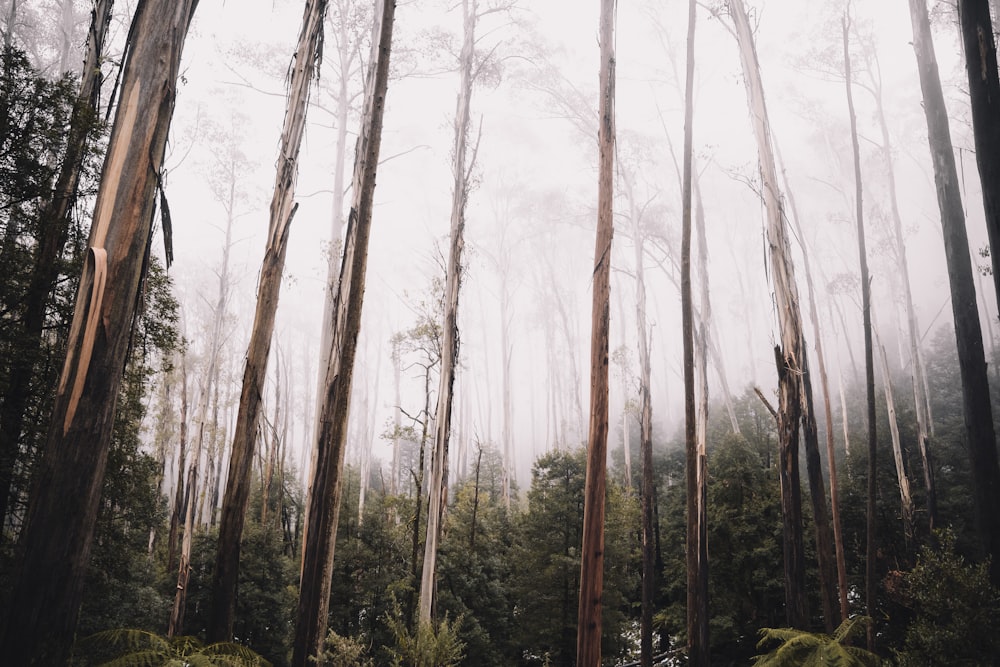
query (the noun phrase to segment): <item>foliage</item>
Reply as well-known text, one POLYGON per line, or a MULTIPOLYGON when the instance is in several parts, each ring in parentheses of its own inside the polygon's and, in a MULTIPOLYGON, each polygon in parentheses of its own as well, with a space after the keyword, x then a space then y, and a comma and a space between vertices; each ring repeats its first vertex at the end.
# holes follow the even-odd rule
POLYGON ((1000 653, 1000 635, 996 632, 1000 624, 1000 592, 989 584, 988 563, 970 564, 956 551, 956 538, 951 530, 937 532, 939 545, 923 547, 914 570, 901 575, 901 594, 904 605, 913 611, 915 617, 906 629, 903 650, 898 657, 902 666, 934 664, 967 665, 991 664, 1000 653))
POLYGON ((91 635, 80 642, 78 664, 106 667, 143 667, 147 666, 180 667, 270 667, 270 663, 245 646, 226 642, 204 645, 194 636, 177 636, 169 639, 148 631, 132 629, 113 629, 91 635))
POLYGON ((465 645, 459 638, 458 629, 461 624, 461 617, 452 623, 446 617, 439 623, 419 623, 416 632, 411 632, 404 621, 401 609, 396 605, 392 613, 387 613, 384 618, 395 639, 395 645, 387 647, 394 667, 457 667, 463 661, 465 645))
POLYGON ((760 631, 761 639, 757 648, 761 648, 778 641, 779 645, 769 653, 757 657, 753 664, 757 667, 782 667, 786 666, 807 667, 826 665, 837 665, 843 667, 881 666, 882 662, 878 656, 865 650, 850 645, 850 642, 863 633, 870 621, 868 617, 854 617, 844 621, 832 635, 821 634, 788 628, 765 628, 760 631))
POLYGON ((366 656, 367 647, 357 639, 339 636, 334 630, 330 630, 324 643, 325 648, 321 656, 321 662, 329 667, 374 667, 374 662, 371 658, 366 656))

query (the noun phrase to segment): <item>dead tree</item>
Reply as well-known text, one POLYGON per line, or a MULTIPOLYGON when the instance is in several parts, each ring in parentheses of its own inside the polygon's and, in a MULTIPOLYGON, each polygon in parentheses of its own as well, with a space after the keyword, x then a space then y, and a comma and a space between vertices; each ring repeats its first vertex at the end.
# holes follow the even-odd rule
POLYGON ((4 659, 13 664, 63 664, 68 656, 81 601, 84 574, 93 538, 121 379, 150 246, 154 199, 173 110, 181 52, 197 0, 148 0, 138 7, 130 33, 132 38, 123 76, 119 103, 103 170, 62 373, 21 540, 23 559, 7 608, 18 611, 8 615, 1 644, 4 659))

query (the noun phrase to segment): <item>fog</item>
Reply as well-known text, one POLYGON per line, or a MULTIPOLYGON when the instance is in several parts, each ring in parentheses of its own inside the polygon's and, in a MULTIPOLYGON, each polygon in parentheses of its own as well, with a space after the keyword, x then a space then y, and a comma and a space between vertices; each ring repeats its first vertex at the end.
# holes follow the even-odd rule
MULTIPOLYGON (((460 306, 461 354, 451 452, 453 475, 463 475, 462 451, 481 443, 502 447, 502 295, 508 295, 512 436, 518 485, 527 489, 533 460, 548 449, 584 444, 589 386, 590 297, 596 210, 597 4, 568 0, 522 0, 512 11, 489 15, 479 24, 480 50, 493 50, 496 65, 472 93, 473 139, 479 143, 467 213, 465 269, 460 306)), ((234 420, 264 242, 284 100, 284 76, 298 31, 303 3, 286 0, 202 1, 188 40, 168 153, 166 191, 172 213, 175 281, 194 367, 205 348, 227 213, 212 189, 229 145, 246 156, 238 181, 224 373, 229 389, 228 420, 234 420)), ((460 12, 432 0, 399 2, 371 241, 363 326, 358 348, 348 461, 357 464, 370 447, 373 471, 389 475, 395 400, 391 337, 412 328, 443 274, 453 180, 450 168, 457 75, 445 47, 460 31, 460 12)), ((682 72, 686 13, 679 3, 619 3, 617 18, 618 189, 612 270, 611 452, 621 447, 623 408, 638 397, 634 257, 626 178, 644 230, 656 237, 645 258, 651 339, 654 440, 659 447, 674 437, 683 420, 679 289, 680 191, 677 169, 683 137, 683 101, 676 73, 682 72)), ((757 43, 773 130, 813 266, 827 360, 833 378, 856 379, 850 355, 861 358, 860 287, 848 118, 842 74, 839 9, 795 0, 756 0, 757 43)), ((713 321, 721 353, 710 372, 713 409, 723 410, 716 366, 720 361, 734 395, 756 386, 771 397, 777 384, 772 350, 778 339, 767 260, 757 162, 735 41, 723 22, 700 7, 696 49, 695 160, 705 212, 713 321)), ((329 23, 322 73, 309 118, 271 360, 267 414, 272 414, 276 373, 288 379, 293 404, 289 428, 295 463, 302 472, 311 445, 322 306, 334 218, 332 186, 337 136, 334 97, 339 81, 338 38, 329 23)), ((907 8, 903 2, 853 2, 855 28, 871 38, 879 63, 917 312, 926 345, 939 327, 950 327, 947 277, 907 8)), ((906 366, 909 349, 896 341, 905 325, 889 228, 886 173, 873 95, 857 84, 855 93, 863 162, 866 220, 876 325, 892 364, 906 366)), ((950 109, 973 250, 986 244, 956 27, 946 19, 936 24, 936 47, 950 109)), ((422 371, 404 354, 399 408, 415 417, 424 404, 422 371)), ((358 119, 353 112, 348 127, 347 166, 350 171, 358 119)), ((794 244, 797 277, 806 303, 801 245, 794 244)), ((855 44, 855 69, 864 67, 860 47, 855 44)))

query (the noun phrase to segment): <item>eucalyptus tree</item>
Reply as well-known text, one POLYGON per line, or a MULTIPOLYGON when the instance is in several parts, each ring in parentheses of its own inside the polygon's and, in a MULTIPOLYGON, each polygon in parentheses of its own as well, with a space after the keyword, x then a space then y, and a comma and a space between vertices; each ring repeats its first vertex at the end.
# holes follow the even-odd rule
POLYGON ((774 349, 779 379, 778 429, 784 546, 786 613, 789 626, 804 628, 809 624, 806 606, 804 553, 798 457, 800 421, 803 415, 803 382, 808 372, 798 296, 771 140, 771 134, 757 54, 747 12, 742 0, 728 0, 729 13, 733 23, 739 48, 752 124, 761 168, 762 192, 767 211, 767 233, 781 344, 774 349))
POLYGON ((435 417, 435 435, 431 466, 430 492, 423 569, 421 574, 419 616, 420 623, 430 623, 434 594, 437 552, 447 492, 447 463, 451 428, 454 380, 459 350, 458 310, 465 239, 465 218, 472 173, 476 165, 478 138, 470 146, 471 110, 473 85, 493 61, 495 49, 487 53, 477 53, 477 47, 482 37, 476 34, 477 25, 485 16, 509 11, 514 6, 514 0, 490 0, 481 8, 478 0, 461 0, 463 30, 462 45, 458 55, 459 87, 453 124, 454 136, 452 151, 452 197, 450 223, 450 239, 445 282, 445 309, 444 313, 440 380, 435 417))
POLYGON ((356 149, 352 189, 353 198, 336 301, 333 335, 331 339, 323 400, 318 418, 320 425, 316 446, 316 461, 308 512, 309 525, 305 532, 292 664, 296 667, 305 667, 313 656, 321 656, 326 634, 337 527, 339 516, 350 399, 357 340, 360 329, 374 197, 375 182, 379 158, 396 3, 392 0, 384 0, 376 16, 378 37, 373 44, 374 55, 367 78, 365 99, 356 149))
MULTIPOLYGON (((843 39, 846 97, 850 124, 855 188, 855 220, 857 232, 862 298, 863 332, 865 344, 866 400, 867 408, 868 452, 866 511, 866 593, 865 602, 869 616, 873 616, 875 602, 876 516, 877 472, 877 438, 872 331, 871 288, 868 265, 864 221, 863 190, 859 141, 854 103, 848 29, 849 15, 845 13, 843 21, 843 39)), ((870 626, 867 635, 870 650, 874 650, 874 631, 870 626)), ((885 377, 886 385, 891 387, 891 378, 885 377)))
POLYGON ((63 663, 68 656, 80 604, 84 571, 91 548, 123 367, 129 345, 139 289, 146 272, 156 188, 173 111, 182 49, 198 0, 150 0, 138 6, 130 33, 130 46, 122 80, 121 95, 105 161, 63 369, 22 537, 23 562, 7 608, 18 612, 8 615, 0 643, 6 660, 22 665, 63 663))
POLYGON ((580 588, 578 612, 576 665, 591 667, 601 664, 601 634, 605 544, 606 455, 608 427, 608 391, 610 279, 613 233, 613 222, 615 119, 615 97, 614 0, 601 0, 599 26, 600 70, 599 80, 598 183, 597 232, 593 259, 591 335, 589 428, 583 523, 581 539, 580 588))
POLYGON ((942 226, 963 394, 963 409, 968 450, 972 474, 972 489, 979 532, 986 554, 992 557, 990 575, 994 585, 1000 584, 1000 476, 986 362, 974 285, 973 273, 960 188, 951 139, 949 125, 931 33, 926 0, 910 0, 909 4, 913 34, 913 45, 917 61, 942 226))
MULTIPOLYGON (((41 351, 46 309, 52 297, 52 291, 59 274, 59 262, 70 235, 72 206, 76 200, 87 154, 98 124, 102 77, 101 68, 113 4, 113 0, 97 0, 94 5, 79 89, 69 121, 69 129, 61 164, 50 195, 40 206, 38 214, 41 229, 26 291, 23 295, 21 307, 22 332, 18 337, 18 348, 10 355, 10 377, 0 405, 0 524, 7 515, 12 478, 23 429, 33 372, 41 351)), ((9 12, 16 13, 17 1, 13 0, 9 12)))
POLYGON ((991 250, 992 272, 997 301, 1000 305, 1000 77, 998 73, 997 50, 988 0, 958 0, 957 7, 965 56, 971 106, 976 159, 979 171, 982 195, 991 250))
POLYGON ((311 85, 322 56, 322 29, 327 5, 326 0, 306 0, 299 37, 291 68, 275 183, 271 202, 268 235, 258 286, 254 323, 247 353, 240 400, 220 521, 218 546, 212 580, 212 609, 207 636, 213 641, 226 641, 232 638, 240 555, 240 543, 249 501, 252 469, 265 379, 291 221, 297 208, 294 203, 299 151, 304 133, 311 85))

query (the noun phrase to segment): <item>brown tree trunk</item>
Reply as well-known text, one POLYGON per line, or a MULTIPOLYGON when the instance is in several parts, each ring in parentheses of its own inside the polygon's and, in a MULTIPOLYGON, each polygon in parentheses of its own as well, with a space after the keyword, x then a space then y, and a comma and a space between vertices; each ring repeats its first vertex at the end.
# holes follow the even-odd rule
POLYGON ((8 616, 1 645, 4 659, 14 665, 61 664, 68 656, 81 600, 83 577, 91 547, 113 425, 116 403, 150 243, 154 194, 172 114, 181 51, 197 0, 149 0, 138 7, 131 32, 133 39, 123 78, 122 92, 104 166, 64 365, 21 541, 24 559, 7 607, 18 611, 8 616))
POLYGON ((339 516, 351 386, 358 334, 360 329, 375 181, 381 137, 396 0, 384 0, 378 20, 379 31, 377 56, 371 65, 357 146, 352 185, 353 201, 349 216, 345 248, 336 301, 335 320, 322 407, 319 417, 320 431, 317 441, 314 492, 310 499, 308 536, 304 543, 302 572, 297 610, 292 663, 293 667, 305 667, 310 664, 310 658, 321 653, 326 634, 337 525, 339 516))
MULTIPOLYGON (((809 250, 799 221, 797 208, 782 167, 782 171, 791 214, 789 218, 801 248, 809 302, 809 315, 814 334, 814 342, 823 397, 826 437, 826 448, 831 496, 831 511, 839 605, 839 617, 835 623, 836 604, 831 600, 824 600, 824 620, 828 632, 849 616, 846 564, 839 510, 838 480, 834 442, 834 428, 829 386, 822 341, 822 329, 819 318, 809 250)), ((823 488, 821 472, 816 481, 816 492, 823 488)), ((821 542, 820 530, 817 524, 817 544, 821 542)), ((819 568, 830 567, 830 563, 821 562, 819 568)), ((829 571, 828 578, 832 587, 833 573, 829 571)), ((813 478, 810 474, 811 493, 813 478)), ((811 427, 815 430, 815 417, 811 427)), ((819 467, 817 459, 816 464, 817 473, 819 467)), ((829 587, 824 587, 824 591, 829 591, 829 587)), ((780 156, 775 145, 779 161, 780 156)))
MULTIPOLYGON (((98 0, 94 6, 80 88, 71 114, 66 150, 50 199, 40 207, 41 233, 35 255, 28 289, 24 296, 23 311, 23 331, 19 336, 18 351, 10 357, 10 382, 0 405, 0 526, 5 524, 14 469, 24 424, 24 417, 35 367, 40 354, 46 307, 59 272, 58 260, 64 249, 70 226, 70 212, 76 196, 91 132, 97 123, 101 83, 100 64, 112 11, 113 0, 98 0)), ((11 4, 11 12, 16 12, 17 2, 11 4)))
POLYGON ((963 392, 963 407, 968 449, 971 463, 973 494, 979 530, 987 555, 992 556, 990 572, 993 585, 1000 585, 1000 477, 986 365, 968 241, 946 110, 931 35, 925 0, 909 0, 914 37, 913 42, 917 60, 942 223, 963 392))
POLYGON ((779 380, 778 432, 784 544, 786 617, 790 626, 804 629, 809 626, 804 583, 804 555, 798 458, 798 432, 802 414, 803 378, 808 372, 798 296, 770 136, 770 128, 754 41, 748 17, 742 0, 728 0, 739 46, 761 170, 763 196, 767 211, 767 233, 780 333, 781 346, 775 349, 779 380))
POLYGON ((991 249, 992 272, 997 302, 1000 307, 1000 77, 998 73, 997 51, 994 36, 989 4, 987 0, 958 0, 957 5, 967 69, 977 163, 979 172, 986 223, 991 249))
POLYGON ((685 118, 681 176, 682 204, 681 288, 685 422, 687 524, 686 528, 687 614, 687 646, 689 663, 697 667, 707 667, 710 663, 708 624, 708 578, 706 508, 706 466, 697 438, 694 319, 691 268, 692 224, 694 55, 696 16, 696 1, 690 0, 688 8, 688 24, 685 87, 685 118))
POLYGON ((435 587, 437 552, 447 495, 447 469, 451 424, 455 370, 458 360, 458 311, 464 243, 465 211, 467 202, 469 173, 474 164, 475 155, 468 159, 468 141, 471 101, 475 62, 475 34, 478 6, 477 0, 462 0, 464 42, 459 56, 460 68, 460 84, 454 124, 453 173, 453 193, 450 232, 450 248, 446 271, 444 320, 442 326, 441 371, 435 422, 435 435, 430 475, 427 529, 421 578, 418 619, 421 624, 430 623, 435 587))
POLYGON ((181 516, 185 510, 184 499, 184 473, 186 468, 187 422, 188 417, 187 360, 186 353, 181 351, 181 405, 177 465, 177 481, 168 533, 167 560, 167 571, 172 572, 176 566, 178 533, 180 528, 181 516))
POLYGON ((251 475, 263 389, 280 289, 290 223, 297 207, 293 203, 296 185, 298 156, 304 131, 310 88, 320 56, 322 28, 327 0, 306 0, 302 25, 291 71, 276 179, 270 210, 269 233, 260 275, 256 311, 247 355, 240 400, 220 521, 218 545, 212 581, 212 602, 208 628, 209 642, 232 640, 241 540, 249 499, 251 475))
POLYGON ((895 251, 906 314, 911 370, 911 383, 914 400, 918 434, 918 444, 921 456, 928 517, 928 531, 934 531, 937 522, 936 486, 934 480, 932 463, 929 448, 929 440, 932 430, 932 416, 922 351, 920 344, 920 331, 912 294, 906 249, 898 200, 889 129, 883 106, 881 76, 877 59, 873 53, 866 52, 872 92, 875 99, 876 113, 882 137, 882 149, 886 166, 893 237, 896 246, 895 251))
POLYGON ((861 280, 865 357, 866 387, 868 434, 868 454, 866 520, 866 612, 874 621, 868 625, 868 649, 874 651, 875 586, 876 530, 876 498, 877 488, 876 469, 877 441, 871 311, 870 280, 867 259, 863 209, 863 196, 859 146, 854 107, 848 33, 849 20, 846 14, 843 20, 843 38, 846 91, 850 122, 855 182, 855 212, 858 240, 859 261, 861 280))
POLYGON ((598 144, 599 150, 598 217, 592 281, 593 285, 589 438, 582 535, 580 582, 578 613, 576 664, 580 667, 598 667, 601 663, 601 627, 604 559, 604 527, 606 480, 606 458, 608 425, 608 396, 610 268, 613 233, 613 214, 615 114, 614 0, 601 0, 599 41, 601 58, 598 144))

